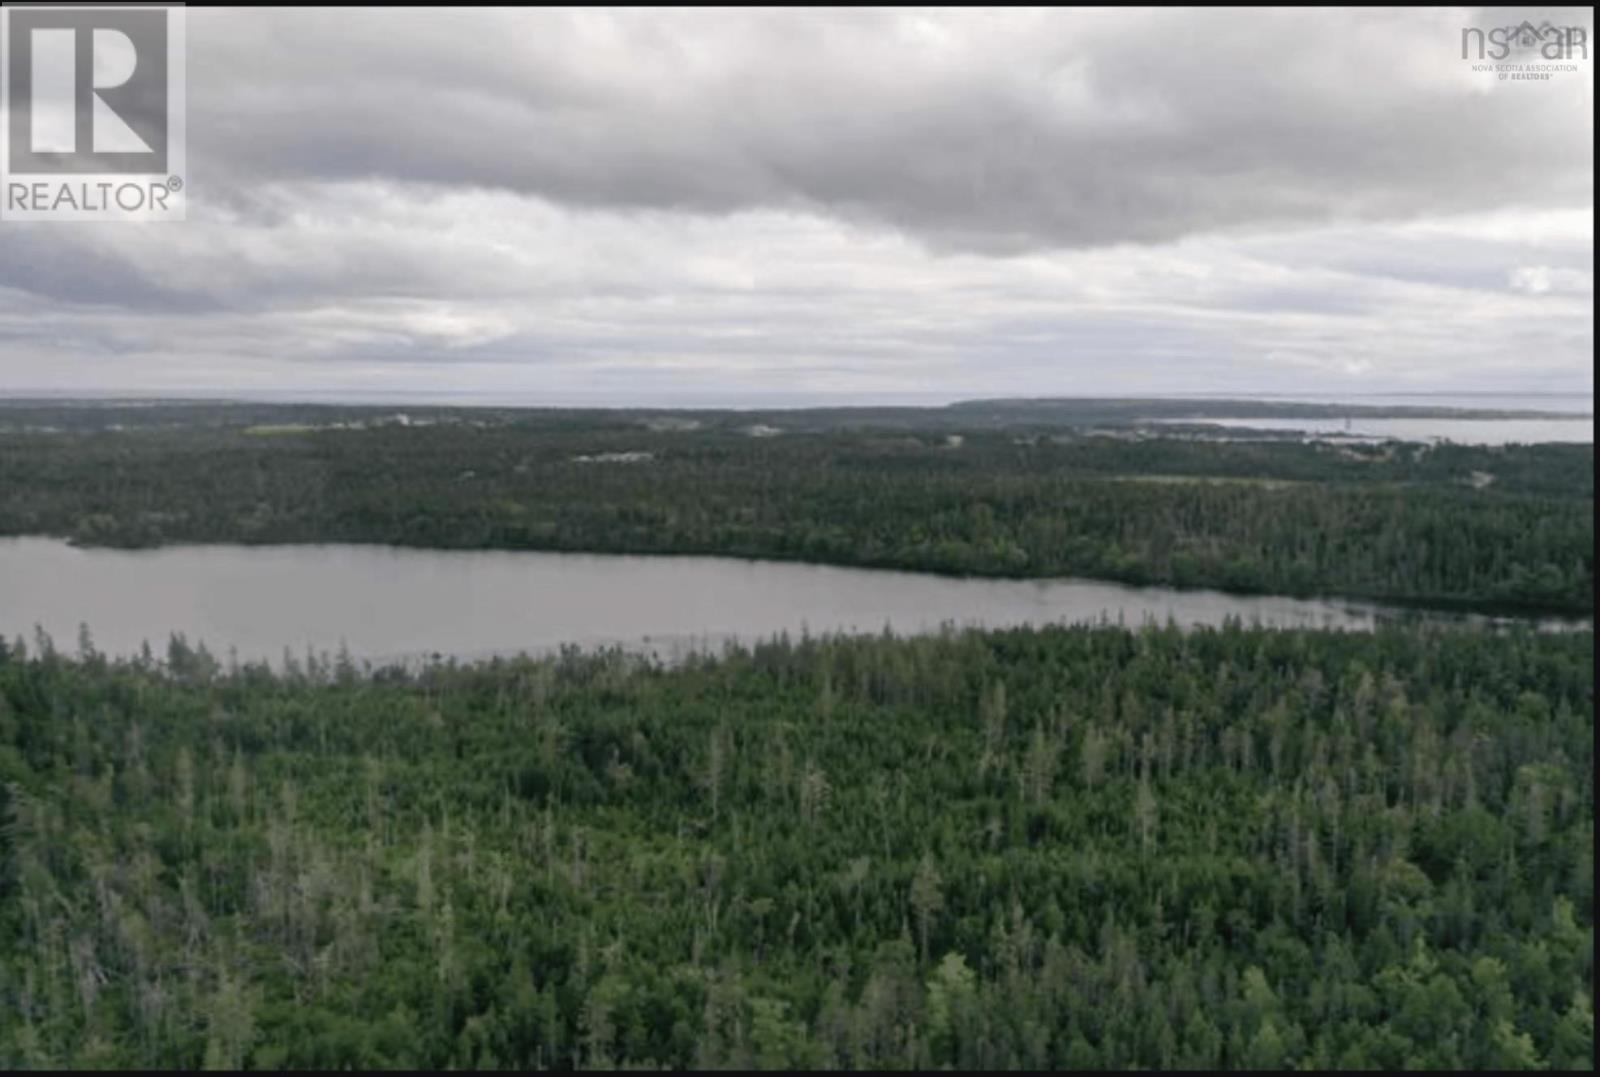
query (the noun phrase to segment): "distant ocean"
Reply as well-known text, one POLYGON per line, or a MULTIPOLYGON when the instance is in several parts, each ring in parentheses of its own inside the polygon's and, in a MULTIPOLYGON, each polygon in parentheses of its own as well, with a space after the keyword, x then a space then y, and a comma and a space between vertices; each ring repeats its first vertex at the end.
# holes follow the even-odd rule
POLYGON ((1593 391, 1570 393, 1540 392, 1416 392, 1369 394, 1349 393, 1331 394, 1309 393, 1205 393, 1149 394, 1154 397, 1166 399, 1225 399, 1375 406, 1416 407, 1445 407, 1471 409, 1528 410, 1593 415, 1593 391))

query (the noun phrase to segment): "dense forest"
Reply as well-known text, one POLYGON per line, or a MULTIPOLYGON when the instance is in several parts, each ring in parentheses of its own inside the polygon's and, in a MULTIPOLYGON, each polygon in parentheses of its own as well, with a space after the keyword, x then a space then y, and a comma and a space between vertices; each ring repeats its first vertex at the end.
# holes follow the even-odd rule
POLYGON ((38 407, 0 408, 0 535, 43 533, 86 544, 145 545, 180 542, 375 542, 428 547, 722 554, 979 575, 1092 577, 1126 582, 1591 613, 1593 606, 1593 449, 1589 445, 1477 446, 1196 440, 1033 422, 1041 404, 964 428, 950 420, 982 408, 927 409, 919 427, 911 409, 768 416, 760 423, 746 413, 391 410, 270 406, 38 407))
POLYGON ((1360 1067, 1590 1068, 1593 1060, 1593 635, 1450 630, 1356 633, 1246 630, 1064 628, 934 636, 778 641, 665 669, 619 653, 369 672, 340 659, 231 670, 179 638, 163 660, 108 661, 85 630, 72 655, 41 639, 0 648, 0 1066, 275 1067, 1360 1067))

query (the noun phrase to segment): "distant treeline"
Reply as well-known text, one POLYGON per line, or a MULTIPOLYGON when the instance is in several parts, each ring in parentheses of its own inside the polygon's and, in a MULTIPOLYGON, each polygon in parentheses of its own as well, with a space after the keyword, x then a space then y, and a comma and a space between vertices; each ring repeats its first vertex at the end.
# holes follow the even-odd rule
POLYGON ((84 401, 25 399, 0 400, 0 434, 45 429, 83 432, 110 428, 193 427, 229 428, 259 424, 326 424, 360 422, 401 413, 424 422, 493 425, 530 422, 543 426, 592 427, 657 422, 694 425, 705 430, 735 430, 755 424, 781 427, 792 432, 823 433, 844 430, 1001 430, 1100 426, 1129 427, 1152 421, 1270 418, 1384 418, 1465 420, 1593 418, 1573 411, 1458 406, 1326 403, 1251 399, 1193 398, 1189 399, 1107 398, 978 399, 941 406, 874 406, 767 409, 559 408, 471 407, 399 402, 387 406, 149 399, 84 401))
POLYGON ((176 640, 163 662, 108 663, 86 632, 71 659, 44 642, 0 651, 0 1068, 1031 1068, 1587 1069, 1593 1065, 1593 634, 1195 630, 1074 629, 774 643, 665 671, 617 653, 365 675, 340 661, 226 672, 205 652, 176 640))
POLYGON ((370 542, 429 547, 717 554, 1017 577, 1076 575, 1129 582, 1296 594, 1328 593, 1406 601, 1505 606, 1588 614, 1593 606, 1593 453, 1589 445, 1503 447, 1199 442, 1176 439, 1084 436, 1066 428, 851 430, 802 433, 776 426, 704 427, 688 413, 420 413, 279 408, 272 423, 0 434, 0 534, 53 533, 82 543, 136 546, 178 542, 370 542))

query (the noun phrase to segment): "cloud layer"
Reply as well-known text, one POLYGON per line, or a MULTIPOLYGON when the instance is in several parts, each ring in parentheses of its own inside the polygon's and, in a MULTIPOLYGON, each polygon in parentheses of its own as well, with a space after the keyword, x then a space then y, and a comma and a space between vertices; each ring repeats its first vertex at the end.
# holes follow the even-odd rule
MULTIPOLYGON (((501 389, 524 398, 692 398, 697 393, 1024 393, 1464 387, 1587 387, 1592 338, 1592 72, 1589 63, 1540 83, 1501 81, 1460 58, 1460 28, 1505 18, 1475 11, 678 12, 189 11, 191 212, 183 226, 0 226, 0 389, 501 389)), ((1552 22, 1588 25, 1588 13, 1550 11, 1552 22)))

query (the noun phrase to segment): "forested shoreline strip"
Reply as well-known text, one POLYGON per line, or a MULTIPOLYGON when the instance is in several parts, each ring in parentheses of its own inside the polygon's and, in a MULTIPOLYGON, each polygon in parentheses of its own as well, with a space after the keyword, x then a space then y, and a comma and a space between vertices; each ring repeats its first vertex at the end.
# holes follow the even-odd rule
POLYGON ((799 435, 655 428, 614 418, 591 424, 568 418, 494 426, 381 424, 359 429, 189 429, 0 436, 0 534, 48 534, 86 545, 139 547, 184 543, 375 543, 425 548, 718 555, 1008 578, 1078 577, 1127 583, 1304 597, 1324 595, 1445 608, 1593 616, 1593 455, 1591 446, 1343 446, 1100 439, 1048 431, 891 434, 881 431, 799 435))

